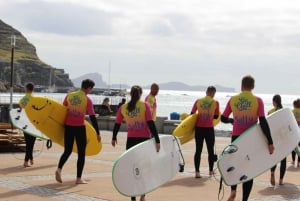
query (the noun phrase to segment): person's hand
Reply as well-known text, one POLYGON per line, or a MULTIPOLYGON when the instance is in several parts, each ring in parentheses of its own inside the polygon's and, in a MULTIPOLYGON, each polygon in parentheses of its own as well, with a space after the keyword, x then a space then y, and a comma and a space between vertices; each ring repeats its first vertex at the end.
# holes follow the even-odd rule
POLYGON ((159 152, 160 150, 160 143, 156 143, 156 151, 159 152))
POLYGON ((117 140, 112 140, 111 143, 114 148, 117 143, 117 140))
POLYGON ((268 149, 270 154, 274 154, 273 153, 275 149, 274 145, 273 144, 269 144, 271 145, 268 145, 268 149))
POLYGON ((101 141, 101 136, 99 135, 97 135, 97 139, 100 144, 101 141))

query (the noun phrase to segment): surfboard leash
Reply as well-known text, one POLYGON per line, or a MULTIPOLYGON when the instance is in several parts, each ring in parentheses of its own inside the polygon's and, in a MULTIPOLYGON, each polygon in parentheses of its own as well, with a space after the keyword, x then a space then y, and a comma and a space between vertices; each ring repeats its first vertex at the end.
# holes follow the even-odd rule
POLYGON ((221 175, 220 180, 218 194, 218 199, 219 201, 223 199, 224 197, 224 187, 222 182, 223 180, 221 175), (222 197, 220 197, 221 192, 223 189, 222 197))
POLYGON ((179 152, 182 159, 182 164, 179 163, 179 172, 184 172, 185 161, 183 155, 180 145, 176 136, 173 135, 174 139, 175 140, 178 147, 179 152))

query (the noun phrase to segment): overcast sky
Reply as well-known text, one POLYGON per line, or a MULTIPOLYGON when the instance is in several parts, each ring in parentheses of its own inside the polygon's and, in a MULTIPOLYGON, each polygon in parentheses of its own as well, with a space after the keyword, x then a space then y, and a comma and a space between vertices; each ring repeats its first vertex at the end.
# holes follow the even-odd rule
POLYGON ((104 81, 112 83, 119 83, 147 85, 153 82, 162 83, 172 81, 179 81, 192 85, 213 85, 218 84, 234 88, 239 91, 241 77, 247 74, 253 75, 256 80, 255 93, 275 93, 300 95, 300 0, 253 0, 249 1, 233 0, 97 0, 0 0, 0 18, 6 23, 21 31, 24 35, 37 49, 37 54, 44 62, 57 68, 62 68, 73 78, 89 73, 97 72, 102 74, 104 81))

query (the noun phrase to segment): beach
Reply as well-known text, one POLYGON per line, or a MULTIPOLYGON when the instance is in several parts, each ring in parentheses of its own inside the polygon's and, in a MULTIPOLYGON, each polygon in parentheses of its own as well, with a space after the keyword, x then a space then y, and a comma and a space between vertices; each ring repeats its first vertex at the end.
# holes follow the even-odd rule
MULTIPOLYGON (((122 195, 113 186, 111 173, 113 164, 119 155, 123 153, 125 149, 126 133, 120 132, 118 136, 118 145, 114 148, 110 145, 112 131, 101 130, 103 146, 102 150, 98 155, 86 157, 86 161, 83 176, 89 183, 84 185, 75 185, 77 155, 73 153, 67 162, 63 169, 62 174, 63 183, 61 184, 55 181, 54 173, 60 156, 63 151, 62 147, 54 143, 52 149, 47 149, 44 141, 37 141, 34 150, 34 163, 33 167, 23 168, 23 162, 24 153, 1 153, 0 190, 0 194, 1 200, 23 201, 24 200, 42 200, 46 201, 65 200, 124 201, 131 199, 122 195)), ((193 157, 195 148, 193 140, 181 146, 186 163, 184 173, 179 173, 171 180, 147 195, 145 200, 160 201, 180 201, 184 200, 195 201, 203 200, 208 201, 218 201, 219 184, 220 176, 215 163, 215 176, 209 177, 206 146, 203 147, 202 159, 200 169, 202 179, 195 179, 194 174, 193 157)), ((284 185, 278 186, 279 166, 275 172, 276 182, 276 186, 272 187, 269 181, 270 173, 268 171, 254 179, 254 186, 249 200, 271 201, 294 200, 300 200, 300 186, 299 179, 300 169, 290 165, 291 158, 289 155, 287 161, 287 170, 284 180, 284 185)), ((216 137, 216 150, 219 155, 230 142, 230 137, 216 137)), ((220 194, 220 200, 226 200, 230 193, 230 187, 224 185, 220 194)), ((241 200, 241 185, 238 186, 237 200, 241 200)))

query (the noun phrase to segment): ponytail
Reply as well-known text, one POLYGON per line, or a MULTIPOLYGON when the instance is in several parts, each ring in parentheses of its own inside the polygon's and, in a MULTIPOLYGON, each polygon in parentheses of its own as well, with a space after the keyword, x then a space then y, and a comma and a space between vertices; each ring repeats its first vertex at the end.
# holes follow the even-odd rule
POLYGON ((130 93, 131 97, 131 99, 128 103, 127 109, 130 113, 132 111, 136 108, 136 104, 139 100, 142 93, 142 88, 140 86, 136 85, 132 86, 130 93))

